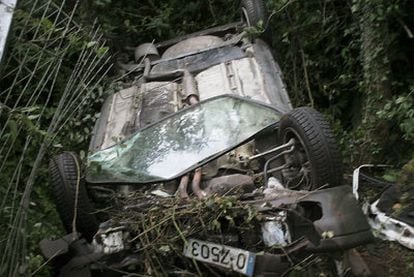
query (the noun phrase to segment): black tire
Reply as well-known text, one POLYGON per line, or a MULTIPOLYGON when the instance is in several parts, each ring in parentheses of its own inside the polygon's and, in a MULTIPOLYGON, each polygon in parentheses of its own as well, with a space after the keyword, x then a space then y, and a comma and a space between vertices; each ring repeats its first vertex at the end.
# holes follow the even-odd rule
POLYGON ((92 204, 89 199, 84 183, 83 178, 80 177, 81 164, 77 155, 70 152, 66 152, 59 155, 52 157, 49 164, 49 180, 58 212, 65 228, 68 233, 72 233, 72 223, 74 214, 76 190, 79 178, 79 187, 77 211, 76 229, 89 241, 91 241, 99 226, 96 216, 93 214, 94 210, 92 204))
POLYGON ((328 122, 322 114, 311 108, 307 107, 301 107, 293 110, 281 118, 279 129, 279 138, 282 143, 286 143, 292 138, 296 140, 295 152, 285 155, 295 160, 302 150, 302 156, 307 156, 300 161, 303 164, 307 164, 307 168, 302 172, 308 172, 309 176, 309 182, 305 185, 300 185, 294 189, 313 190, 322 186, 326 186, 330 187, 342 185, 343 181, 343 168, 341 155, 333 133, 328 122), (303 159, 308 159, 304 163, 303 159), (291 157, 295 155, 295 159, 291 157))
POLYGON ((266 41, 266 42, 271 43, 271 34, 270 27, 268 23, 268 15, 266 7, 263 0, 242 0, 240 6, 243 20, 245 21, 248 27, 255 27, 261 22, 265 28, 264 32, 260 37, 266 41))

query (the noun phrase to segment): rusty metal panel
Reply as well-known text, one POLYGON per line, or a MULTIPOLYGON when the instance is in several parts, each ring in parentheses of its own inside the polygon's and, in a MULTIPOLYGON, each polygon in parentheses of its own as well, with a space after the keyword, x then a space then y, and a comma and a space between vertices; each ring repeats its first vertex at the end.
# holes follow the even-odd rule
POLYGON ((92 152, 107 148, 128 137, 143 127, 160 119, 178 110, 178 104, 180 101, 178 93, 178 84, 170 82, 152 82, 143 84, 140 86, 134 86, 121 90, 110 97, 105 104, 101 112, 101 117, 97 124, 94 134, 94 138, 90 148, 92 152))
POLYGON ((171 71, 179 69, 186 69, 192 73, 197 73, 202 71, 215 65, 233 60, 240 59, 246 57, 245 53, 240 47, 232 46, 225 46, 223 47, 210 49, 200 53, 183 57, 182 58, 167 60, 162 61, 154 65, 151 71, 152 73, 159 72, 171 71))
POLYGON ((170 47, 163 53, 162 57, 163 59, 172 58, 176 57, 180 55, 185 54, 191 51, 196 51, 220 46, 224 41, 220 38, 216 36, 198 36, 200 37, 195 37, 187 39, 176 44, 170 47))
POLYGON ((268 45, 259 39, 257 39, 251 48, 247 49, 247 52, 254 56, 256 61, 259 66, 260 72, 264 81, 263 84, 266 94, 269 98, 271 103, 279 110, 284 113, 289 112, 293 108, 289 98, 286 86, 283 80, 283 75, 281 70, 278 64, 273 57, 271 50, 268 45))
POLYGON ((134 96, 138 94, 138 87, 135 86, 122 90, 114 95, 112 98, 112 102, 109 107, 109 112, 108 117, 106 121, 106 130, 101 148, 106 148, 116 143, 125 138, 125 134, 127 133, 127 130, 135 120, 134 115, 134 96))
POLYGON ((162 118, 175 112, 181 107, 181 100, 179 92, 179 84, 172 82, 149 82, 151 83, 146 83, 141 86, 141 93, 143 96, 142 103, 142 107, 136 107, 140 109, 139 114, 139 121, 136 122, 138 128, 142 128, 150 124, 158 121, 162 118))
POLYGON ((216 96, 226 94, 232 94, 248 98, 269 104, 271 104, 264 85, 264 81, 258 65, 254 58, 242 58, 244 59, 235 60, 220 64, 212 67, 198 74, 196 78, 198 85, 198 89, 200 96, 200 100, 204 100, 216 96))

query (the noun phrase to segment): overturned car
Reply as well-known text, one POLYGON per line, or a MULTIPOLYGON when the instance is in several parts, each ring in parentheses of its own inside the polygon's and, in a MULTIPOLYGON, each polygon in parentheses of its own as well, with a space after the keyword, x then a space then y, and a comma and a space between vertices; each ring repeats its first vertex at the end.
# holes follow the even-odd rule
POLYGON ((125 65, 136 78, 124 89, 110 96, 104 104, 93 133, 86 165, 71 151, 52 157, 50 164, 50 179, 59 213, 69 235, 55 241, 43 240, 41 245, 44 255, 53 261, 61 275, 72 275, 77 272, 102 274, 107 273, 155 275, 220 275, 234 272, 249 276, 282 275, 309 258, 327 253, 339 253, 370 241, 372 237, 370 228, 349 186, 342 185, 342 166, 340 154, 328 123, 321 114, 310 108, 292 108, 278 64, 274 60, 268 45, 262 39, 249 37, 243 30, 246 26, 254 26, 266 19, 262 1, 242 1, 242 21, 211 29, 157 44, 143 44, 135 49, 135 64, 125 65))

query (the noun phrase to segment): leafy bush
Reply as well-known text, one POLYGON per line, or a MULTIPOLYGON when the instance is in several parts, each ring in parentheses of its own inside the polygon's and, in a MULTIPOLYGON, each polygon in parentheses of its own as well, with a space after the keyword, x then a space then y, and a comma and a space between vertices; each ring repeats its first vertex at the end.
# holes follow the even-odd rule
POLYGON ((394 122, 398 126, 399 130, 402 134, 402 136, 406 141, 411 142, 414 140, 414 98, 413 94, 414 92, 414 88, 411 88, 410 93, 404 96, 396 96, 386 104, 383 110, 378 111, 377 115, 382 119, 394 122))

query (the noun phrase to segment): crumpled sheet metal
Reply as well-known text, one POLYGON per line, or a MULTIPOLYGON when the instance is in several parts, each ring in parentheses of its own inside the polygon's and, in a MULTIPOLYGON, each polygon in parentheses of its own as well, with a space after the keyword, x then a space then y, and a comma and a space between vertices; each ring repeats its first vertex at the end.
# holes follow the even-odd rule
POLYGON ((95 236, 92 243, 94 247, 95 252, 106 254, 110 254, 117 253, 125 249, 124 239, 127 234, 124 230, 125 229, 122 225, 121 227, 111 228, 104 230, 99 230, 95 236))
POLYGON ((286 221, 287 219, 287 211, 279 211, 275 217, 268 218, 268 221, 262 224, 261 228, 262 232, 263 241, 265 245, 270 247, 273 246, 277 246, 281 247, 286 246, 292 242, 291 236, 290 232, 289 227, 286 221))
POLYGON ((368 221, 374 231, 374 235, 379 238, 386 240, 392 241, 396 241, 402 245, 410 249, 414 250, 414 227, 388 216, 384 213, 380 211, 377 207, 379 200, 377 200, 372 204, 370 205, 366 203, 363 210, 366 215, 367 215, 368 221))
MULTIPOLYGON (((384 240, 395 241, 408 248, 414 250, 414 227, 410 225, 386 215, 385 213, 379 210, 377 206, 379 202, 379 199, 370 205, 367 201, 363 205, 363 211, 367 218, 369 224, 374 231, 373 235, 384 240)), ((361 168, 385 167, 389 167, 388 165, 378 164, 380 165, 368 164, 364 164, 355 169, 353 173, 353 193, 356 198, 359 199, 358 188, 359 190, 359 176, 361 168)))

